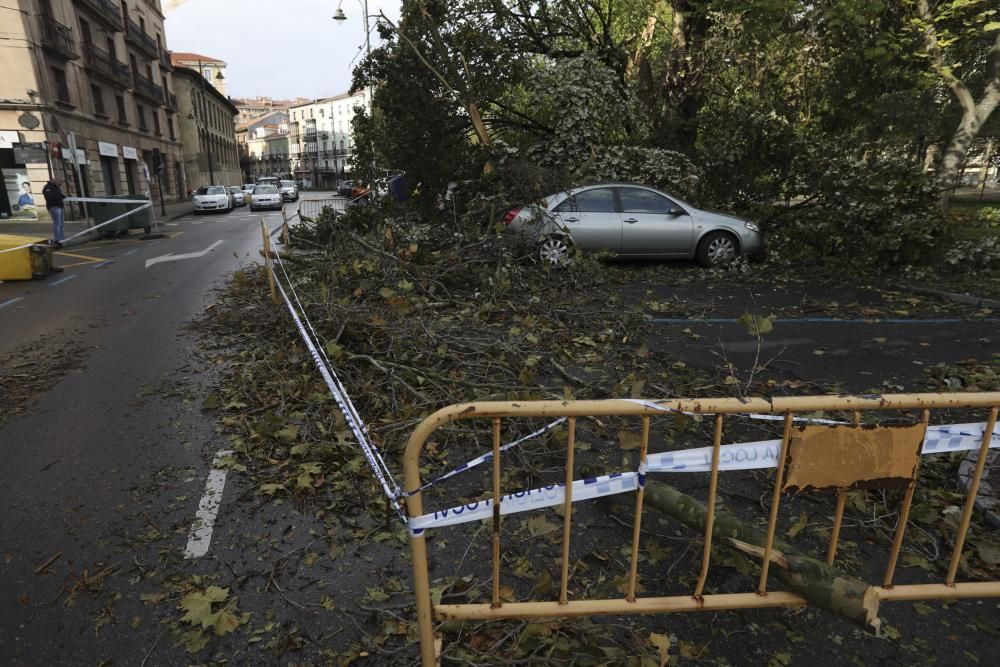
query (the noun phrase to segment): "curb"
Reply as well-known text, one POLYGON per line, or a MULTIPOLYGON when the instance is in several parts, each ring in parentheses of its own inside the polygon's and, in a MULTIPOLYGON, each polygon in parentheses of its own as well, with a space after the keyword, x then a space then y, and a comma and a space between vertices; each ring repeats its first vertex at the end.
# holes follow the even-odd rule
POLYGON ((903 287, 899 288, 917 293, 937 297, 943 300, 969 305, 979 308, 1000 308, 1000 300, 955 293, 935 289, 916 287, 903 287))

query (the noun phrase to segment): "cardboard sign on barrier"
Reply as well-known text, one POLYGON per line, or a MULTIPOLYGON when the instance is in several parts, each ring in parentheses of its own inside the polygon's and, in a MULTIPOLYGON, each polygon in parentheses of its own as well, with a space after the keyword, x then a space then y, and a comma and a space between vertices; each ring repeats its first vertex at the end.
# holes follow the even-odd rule
POLYGON ((793 492, 832 489, 874 489, 905 488, 915 477, 926 429, 924 423, 911 426, 830 426, 808 425, 800 427, 793 432, 790 442, 782 491, 793 492))

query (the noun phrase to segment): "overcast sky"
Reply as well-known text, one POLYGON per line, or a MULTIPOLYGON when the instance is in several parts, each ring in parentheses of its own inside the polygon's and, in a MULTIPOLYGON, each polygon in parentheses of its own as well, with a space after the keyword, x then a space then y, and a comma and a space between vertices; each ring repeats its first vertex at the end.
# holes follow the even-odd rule
MULTIPOLYGON (((232 97, 251 97, 262 95, 278 99, 300 97, 319 98, 347 92, 351 82, 351 72, 364 48, 365 28, 362 0, 343 0, 341 7, 348 19, 342 22, 331 20, 340 0, 188 0, 185 4, 167 13, 166 24, 167 45, 170 50, 198 53, 225 61, 228 66, 226 70, 227 94, 232 97)), ((398 20, 400 0, 368 0, 369 16, 383 12, 394 22, 398 20)), ((373 49, 379 44, 374 17, 369 20, 373 49)))

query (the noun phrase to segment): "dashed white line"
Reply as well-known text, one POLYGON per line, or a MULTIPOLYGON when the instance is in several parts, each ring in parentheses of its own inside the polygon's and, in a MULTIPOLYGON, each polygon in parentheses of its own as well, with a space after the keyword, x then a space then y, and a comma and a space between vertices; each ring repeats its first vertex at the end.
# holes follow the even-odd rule
POLYGON ((80 277, 78 274, 72 274, 59 279, 49 284, 48 287, 54 287, 73 279, 80 277))
POLYGON ((23 299, 25 297, 15 297, 0 303, 0 309, 4 308, 13 304, 23 299))
POLYGON ((207 552, 210 546, 214 525, 222 498, 226 479, 226 470, 218 468, 220 461, 224 458, 232 454, 232 450, 221 450, 215 456, 206 483, 205 492, 200 501, 195 520, 192 525, 184 555, 187 559, 203 557, 207 552))

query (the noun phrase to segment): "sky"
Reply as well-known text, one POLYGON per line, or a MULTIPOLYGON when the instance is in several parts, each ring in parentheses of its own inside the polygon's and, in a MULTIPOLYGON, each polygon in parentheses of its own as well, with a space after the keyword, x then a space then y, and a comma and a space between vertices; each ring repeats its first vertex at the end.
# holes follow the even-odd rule
MULTIPOLYGON (((166 13, 167 48, 173 51, 193 52, 223 60, 228 64, 225 72, 228 95, 235 98, 266 96, 276 99, 301 97, 320 98, 347 92, 351 82, 351 73, 364 49, 365 29, 362 0, 189 0, 184 4, 166 13), (347 17, 347 21, 334 21, 332 17, 339 4, 347 17)), ((374 17, 382 10, 394 23, 398 20, 401 0, 368 0, 369 24, 373 49, 379 44, 374 17)))

